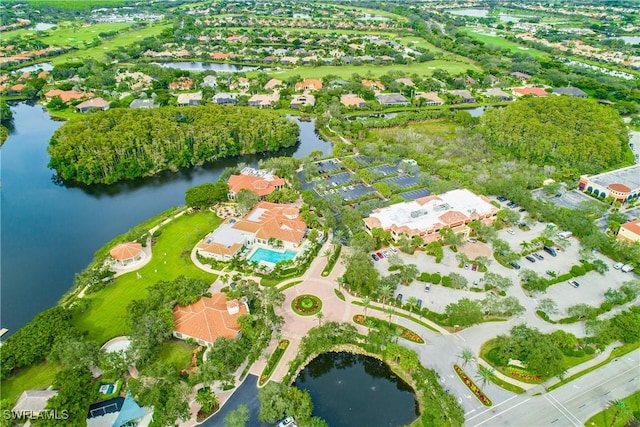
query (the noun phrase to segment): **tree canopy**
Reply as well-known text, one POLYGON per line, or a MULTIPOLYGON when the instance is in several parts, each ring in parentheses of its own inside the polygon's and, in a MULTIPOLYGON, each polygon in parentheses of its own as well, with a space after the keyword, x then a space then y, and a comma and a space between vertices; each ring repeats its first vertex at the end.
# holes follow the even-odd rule
POLYGON ((49 166, 56 170, 61 178, 86 184, 109 183, 153 174, 163 170, 187 167, 231 156, 278 150, 296 144, 299 130, 296 124, 272 111, 254 110, 249 115, 242 107, 232 108, 210 105, 185 108, 170 107, 158 109, 115 109, 69 121, 57 130, 52 137, 49 148, 51 158, 49 166))
POLYGON ((489 109, 480 119, 480 129, 491 146, 509 153, 519 159, 523 159, 535 164, 558 165, 576 169, 582 173, 592 173, 623 164, 627 158, 625 154, 628 137, 624 124, 616 110, 599 104, 593 101, 563 96, 552 96, 541 98, 532 98, 512 103, 502 109, 489 109))

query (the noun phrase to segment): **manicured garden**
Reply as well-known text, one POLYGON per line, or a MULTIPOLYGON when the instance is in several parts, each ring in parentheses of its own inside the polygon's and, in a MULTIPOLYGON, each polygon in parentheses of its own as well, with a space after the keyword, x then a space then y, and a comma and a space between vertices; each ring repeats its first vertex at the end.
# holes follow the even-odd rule
POLYGON ((612 401, 607 409, 598 413, 585 422, 585 426, 589 427, 593 426, 602 427, 623 427, 629 425, 637 425, 637 422, 640 418, 640 391, 639 391, 619 401, 612 401), (627 424, 635 418, 636 424, 627 424))
POLYGON ((217 277, 198 268, 190 260, 191 251, 200 238, 217 227, 222 220, 209 211, 192 214, 186 214, 173 220, 162 228, 162 232, 153 248, 153 256, 149 263, 139 270, 122 275, 111 284, 96 293, 86 296, 88 307, 85 311, 74 316, 73 322, 78 329, 88 331, 88 339, 101 344, 116 336, 126 335, 129 329, 126 323, 127 306, 132 300, 146 298, 148 286, 162 280, 169 281, 181 275, 213 282, 217 277))
POLYGON ((281 340, 276 348, 269 358, 265 367, 260 377, 258 384, 260 386, 264 385, 268 380, 274 371, 285 352, 289 345, 290 341, 286 339, 281 340))
POLYGON ((462 369, 461 367, 454 363, 453 368, 456 373, 466 386, 467 386, 483 405, 488 406, 492 406, 492 402, 473 381, 467 375, 462 369))
POLYGON ((421 344, 425 342, 421 336, 415 332, 403 326, 383 320, 378 318, 361 315, 360 314, 353 316, 353 321, 357 324, 365 326, 370 326, 376 328, 376 329, 387 328, 389 327, 399 332, 399 336, 410 341, 421 344))
POLYGON ((309 294, 302 294, 293 299, 291 306, 294 312, 299 315, 304 316, 309 316, 314 315, 320 312, 322 308, 322 301, 317 296, 309 294))

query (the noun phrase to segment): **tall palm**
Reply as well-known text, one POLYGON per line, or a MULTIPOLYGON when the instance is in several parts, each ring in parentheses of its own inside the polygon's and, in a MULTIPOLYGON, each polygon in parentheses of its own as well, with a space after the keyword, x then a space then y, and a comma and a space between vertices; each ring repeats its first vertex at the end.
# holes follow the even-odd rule
POLYGON ((322 326, 322 320, 324 317, 324 315, 321 311, 316 314, 316 319, 318 320, 319 326, 322 326))
POLYGON ((371 306, 371 301, 369 297, 368 296, 364 296, 366 297, 363 297, 362 301, 364 308, 364 315, 366 319, 366 317, 368 308, 371 306))
POLYGON ((462 367, 465 367, 467 364, 476 360, 475 356, 472 350, 468 348, 464 348, 460 354, 457 356, 462 359, 462 367))
POLYGON ((333 252, 330 248, 328 248, 323 252, 323 256, 327 258, 327 259, 330 258, 333 252))
POLYGON ((412 296, 407 299, 407 304, 409 305, 410 315, 412 314, 414 308, 416 308, 418 304, 418 298, 413 296, 412 296))
POLYGON ((383 299, 383 301, 385 305, 387 304, 389 299, 393 296, 394 291, 395 291, 391 285, 386 283, 382 285, 381 285, 379 291, 383 299))
POLYGON ((631 408, 629 408, 624 400, 616 399, 608 402, 608 408, 613 409, 614 411, 614 415, 610 426, 614 426, 616 422, 619 418, 623 420, 623 424, 627 422, 632 414, 631 408))
POLYGON ((486 386, 492 379, 493 375, 492 371, 488 368, 483 366, 480 366, 477 373, 476 378, 481 382, 482 386, 486 386))

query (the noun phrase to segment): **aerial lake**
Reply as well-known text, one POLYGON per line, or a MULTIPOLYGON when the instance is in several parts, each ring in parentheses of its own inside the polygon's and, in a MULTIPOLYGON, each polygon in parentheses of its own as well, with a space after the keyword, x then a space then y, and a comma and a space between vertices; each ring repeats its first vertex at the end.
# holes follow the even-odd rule
POLYGON ((228 73, 246 72, 258 70, 258 67, 245 66, 232 64, 222 63, 200 62, 163 62, 154 64, 167 68, 178 69, 188 71, 212 71, 228 73))
POLYGON ((39 312, 54 305, 71 288, 74 276, 89 264, 95 251, 113 238, 149 218, 173 206, 183 205, 185 189, 207 182, 216 181, 225 168, 241 162, 256 165, 259 159, 283 155, 301 158, 316 150, 320 150, 326 155, 331 153, 331 144, 319 138, 315 132, 313 121, 304 122, 294 118, 300 126, 300 142, 295 146, 275 153, 226 159, 192 169, 162 173, 156 176, 107 186, 86 187, 56 183, 53 179, 54 172, 47 167, 49 160, 47 149, 51 135, 63 123, 52 119, 40 105, 17 103, 12 106, 14 118, 11 134, 0 150, 2 169, 0 193, 2 208, 0 223, 2 231, 2 256, 0 262, 2 274, 2 286, 0 290, 0 326, 9 329, 9 335, 30 320, 39 312))
POLYGON ((332 427, 365 426, 394 426, 408 425, 418 417, 418 405, 412 388, 394 374, 386 364, 375 358, 343 352, 322 354, 315 358, 301 371, 294 384, 297 387, 310 393, 314 406, 313 415, 321 417, 332 427))

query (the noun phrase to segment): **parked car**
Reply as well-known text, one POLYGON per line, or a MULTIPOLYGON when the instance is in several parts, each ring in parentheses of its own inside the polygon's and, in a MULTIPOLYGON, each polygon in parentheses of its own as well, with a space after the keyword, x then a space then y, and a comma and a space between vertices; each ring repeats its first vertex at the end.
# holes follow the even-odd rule
POLYGON ((377 258, 383 259, 384 257, 381 252, 377 252, 376 255, 379 257, 377 258))
POLYGON ((554 257, 557 256, 557 252, 555 248, 551 247, 545 245, 543 248, 545 252, 549 253, 550 255, 554 257))
POLYGON ((526 209, 525 208, 521 208, 517 211, 521 212, 525 212, 526 209))
POLYGON ((417 304, 418 308, 421 308, 422 306, 423 301, 421 299, 417 299, 417 304))
POLYGON ((430 284, 426 284, 425 287, 425 292, 429 292, 430 290, 430 284))
POLYGON ((507 200, 505 197, 501 196, 497 197, 497 199, 499 202, 503 202, 507 200))
POLYGON ((286 416, 277 426, 278 427, 292 427, 296 426, 294 418, 290 416, 286 416))
POLYGON ((518 263, 514 262, 511 262, 510 264, 514 269, 519 270, 521 267, 518 263))
POLYGON ((464 264, 464 269, 467 270, 469 269, 470 265, 467 263, 464 264))
POLYGON ((383 250, 382 253, 384 256, 388 258, 390 255, 389 251, 385 250, 383 250))
POLYGON ((534 253, 533 255, 536 259, 540 260, 544 260, 544 257, 541 255, 537 253, 534 253))
POLYGON ((376 254, 371 254, 371 256, 374 261, 378 261, 379 259, 376 254))
POLYGON ((403 296, 400 292, 398 295, 397 293, 396 300, 399 302, 401 302, 403 298, 403 296))
POLYGON ((634 266, 629 264, 626 264, 621 267, 621 271, 625 273, 630 272, 634 269, 634 266))
POLYGON ((569 280, 568 283, 575 288, 579 288, 580 284, 577 281, 573 280, 569 280))
POLYGON ((536 261, 536 259, 532 256, 529 255, 525 257, 526 259, 532 263, 535 263, 536 261))
POLYGON ((506 231, 507 233, 511 235, 515 235, 515 233, 513 229, 509 228, 506 231))
POLYGON ((468 242, 471 243, 476 243, 477 241, 477 239, 473 238, 468 239, 468 242))
POLYGON ((619 262, 613 265, 613 268, 617 270, 621 269, 624 264, 619 262))
POLYGON ((391 246, 390 250, 393 254, 397 254, 398 253, 397 249, 396 249, 392 247, 391 246))
POLYGON ((477 271, 478 265, 476 264, 472 264, 471 269, 473 271, 477 271))

